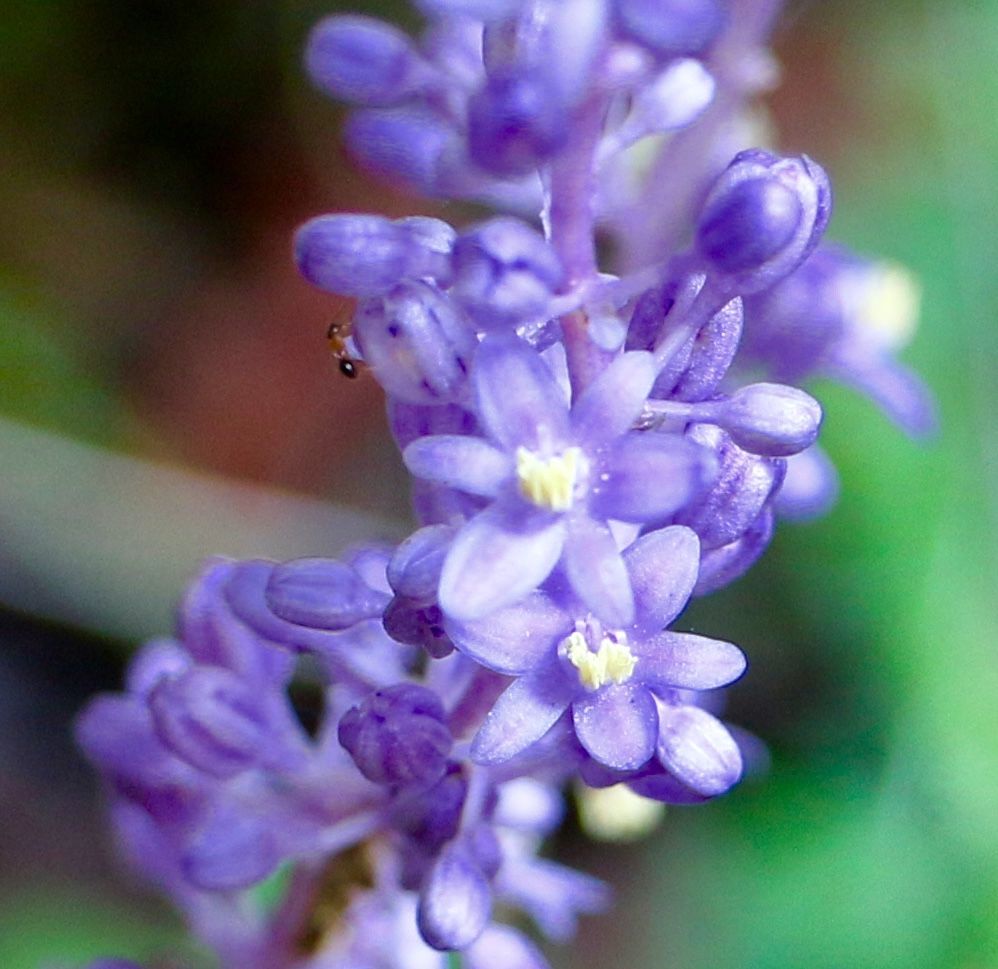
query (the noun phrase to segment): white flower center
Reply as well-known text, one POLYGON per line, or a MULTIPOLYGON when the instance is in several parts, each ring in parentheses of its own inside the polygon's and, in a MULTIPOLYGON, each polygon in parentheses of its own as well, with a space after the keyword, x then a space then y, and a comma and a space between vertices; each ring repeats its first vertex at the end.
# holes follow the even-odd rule
POLYGON ((590 650, 586 636, 581 631, 574 631, 562 643, 564 654, 572 665, 578 670, 579 680, 588 690, 596 690, 608 683, 622 684, 631 679, 638 660, 628 647, 626 634, 618 632, 611 636, 602 637, 597 651, 590 650))
POLYGON ((519 491, 525 499, 538 507, 553 511, 563 512, 571 508, 575 494, 577 483, 586 470, 586 460, 581 448, 572 446, 554 456, 543 458, 523 446, 516 449, 516 469, 519 491))

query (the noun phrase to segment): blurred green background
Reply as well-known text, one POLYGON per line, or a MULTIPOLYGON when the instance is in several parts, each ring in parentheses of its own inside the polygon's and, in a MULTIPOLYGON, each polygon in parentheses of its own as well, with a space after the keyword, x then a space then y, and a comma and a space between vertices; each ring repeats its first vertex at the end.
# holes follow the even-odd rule
MULTIPOLYGON (((364 535, 397 533, 405 523, 399 462, 388 447, 373 383, 339 381, 322 336, 343 306, 300 283, 289 262, 289 235, 304 217, 337 208, 412 211, 413 204, 351 171, 337 145, 338 111, 306 88, 297 61, 304 33, 329 6, 305 1, 7 0, 0 41, 0 627, 0 967, 75 966, 100 953, 146 957, 174 950, 182 933, 168 909, 118 868, 103 824, 97 785, 70 745, 69 722, 89 693, 117 686, 124 657, 140 637, 166 631, 183 578, 205 553, 286 555, 331 552, 364 535)), ((739 642, 751 658, 750 674, 732 692, 728 715, 769 744, 772 768, 719 802, 693 811, 672 810, 658 833, 642 845, 591 847, 570 829, 553 848, 617 884, 621 900, 612 916, 587 921, 574 948, 554 955, 559 966, 700 969, 990 969, 998 966, 998 600, 995 591, 998 500, 998 272, 998 4, 987 0, 828 0, 795 6, 777 42, 784 84, 770 99, 783 148, 810 153, 829 168, 838 194, 832 237, 909 265, 925 287, 922 326, 907 356, 939 398, 943 431, 928 447, 911 444, 866 402, 832 386, 816 388, 827 411, 824 439, 842 474, 842 498, 821 523, 785 527, 752 575, 687 612, 687 626, 739 642)))

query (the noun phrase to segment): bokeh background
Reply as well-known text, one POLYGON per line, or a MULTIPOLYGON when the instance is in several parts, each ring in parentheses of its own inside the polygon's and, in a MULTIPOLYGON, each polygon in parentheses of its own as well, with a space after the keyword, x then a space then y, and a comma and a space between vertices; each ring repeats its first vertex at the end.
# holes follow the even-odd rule
MULTIPOLYGON (((345 307, 297 279, 288 252, 294 225, 321 210, 433 211, 366 180, 350 167, 337 143, 339 111, 304 84, 297 55, 309 25, 331 6, 307 0, 6 0, 0 34, 0 967, 76 966, 101 953, 145 958, 183 950, 182 930, 168 908, 118 867, 102 822, 98 786, 71 746, 70 720, 89 694, 119 685, 122 663, 140 638, 167 631, 183 579, 206 553, 282 556, 331 553, 362 536, 399 534, 405 526, 404 478, 386 437, 374 382, 340 380, 322 337, 345 307)), ((827 407, 824 439, 842 474, 842 499, 825 521, 785 527, 752 575, 687 612, 687 626, 741 643, 753 665, 730 697, 729 716, 769 744, 771 770, 706 808, 670 811, 659 833, 640 845, 591 847, 571 825, 551 848, 615 882, 621 895, 614 915, 589 921, 559 966, 700 969, 992 969, 998 965, 998 423, 998 4, 990 0, 827 0, 793 5, 777 43, 784 83, 769 100, 784 149, 807 151, 828 167, 838 192, 832 237, 908 264, 924 286, 923 324, 907 356, 939 396, 942 431, 927 447, 909 443, 868 403, 829 385, 814 389, 827 407)))

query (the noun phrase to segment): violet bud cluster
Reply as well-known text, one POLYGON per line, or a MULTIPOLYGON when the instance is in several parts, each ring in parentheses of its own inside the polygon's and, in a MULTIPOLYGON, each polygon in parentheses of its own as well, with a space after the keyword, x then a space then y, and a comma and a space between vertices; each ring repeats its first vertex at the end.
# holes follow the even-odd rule
POLYGON ((917 292, 903 270, 863 259, 822 241, 832 206, 828 177, 815 161, 728 142, 751 106, 753 72, 763 60, 766 28, 749 0, 418 0, 426 27, 414 38, 379 19, 342 14, 319 22, 307 44, 306 68, 319 89, 355 106, 344 131, 351 153, 374 173, 433 197, 481 201, 499 211, 455 226, 436 218, 337 213, 315 217, 297 232, 293 258, 310 284, 356 301, 339 353, 385 389, 391 430, 411 479, 415 530, 397 546, 367 545, 336 559, 208 561, 183 598, 175 637, 145 645, 130 665, 125 692, 96 698, 78 721, 79 743, 106 780, 119 839, 132 862, 171 897, 224 966, 250 969, 443 969, 452 951, 471 969, 541 969, 548 964, 528 933, 496 919, 513 909, 549 940, 567 941, 579 916, 607 908, 608 886, 537 855, 562 816, 564 791, 574 785, 584 821, 603 803, 600 836, 632 836, 664 804, 694 805, 725 794, 745 773, 747 755, 721 716, 720 692, 743 676, 748 661, 736 644, 680 628, 686 603, 738 580, 768 547, 779 516, 806 518, 826 511, 836 491, 835 467, 816 445, 824 412, 800 383, 818 375, 857 386, 913 434, 931 427, 930 396, 894 356, 911 333, 917 292), (257 886, 283 874, 288 880, 278 905, 264 903, 257 886))

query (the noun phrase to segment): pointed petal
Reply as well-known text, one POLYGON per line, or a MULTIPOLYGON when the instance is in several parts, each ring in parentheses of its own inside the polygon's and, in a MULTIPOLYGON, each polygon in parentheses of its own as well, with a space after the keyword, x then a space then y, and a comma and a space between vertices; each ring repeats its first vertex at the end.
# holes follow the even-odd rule
POLYGON ((629 430, 639 415, 655 380, 655 370, 651 354, 644 351, 632 351, 617 357, 581 395, 572 408, 571 417, 575 438, 593 447, 605 443, 629 430))
POLYGON ((535 592, 513 606, 495 611, 483 619, 467 623, 451 622, 446 623, 447 632, 458 649, 490 669, 507 674, 522 674, 534 667, 549 653, 553 655, 555 644, 572 630, 572 619, 544 593, 535 592))
POLYGON ((487 716, 472 743, 471 758, 479 764, 492 765, 503 763, 526 749, 544 735, 567 709, 577 690, 577 685, 564 675, 559 663, 554 660, 515 680, 502 694, 487 716))
POLYGON ((510 451, 521 445, 531 450, 556 446, 568 440, 568 407, 563 391, 539 354, 518 338, 506 335, 486 338, 479 347, 473 364, 473 381, 477 397, 479 420, 496 441, 510 451))
POLYGON ((573 590, 590 610, 605 623, 617 628, 631 624, 634 616, 634 603, 627 571, 610 530, 603 524, 586 517, 579 516, 570 521, 565 544, 565 569, 573 590))
POLYGON ((626 549, 623 555, 635 599, 636 617, 639 626, 650 631, 660 631, 677 617, 688 602, 697 579, 700 557, 700 542, 695 532, 683 526, 671 526, 644 535, 626 549))
POLYGON ((436 435, 418 439, 407 446, 402 455, 408 469, 414 476, 473 494, 488 497, 495 497, 502 482, 513 473, 512 459, 480 438, 455 435, 436 435))
POLYGON ((739 780, 742 772, 742 758, 736 743, 721 722, 700 708, 689 706, 675 707, 659 704, 660 722, 657 755, 663 766, 679 780, 697 792, 709 796, 715 796, 725 792, 739 780))
POLYGON ((629 433, 618 439, 610 449, 604 464, 606 477, 594 494, 592 510, 595 517, 645 523, 664 520, 699 494, 712 482, 716 474, 716 460, 710 452, 677 435, 645 431, 629 433))
POLYGON ((458 621, 478 620, 497 610, 518 602, 546 579, 559 559, 564 542, 565 524, 561 516, 525 511, 520 502, 498 502, 491 505, 465 525, 458 534, 445 560, 441 576, 439 599, 441 607, 447 616, 458 621))
POLYGON ((665 631, 633 645, 633 651, 639 659, 634 676, 649 687, 707 690, 725 686, 741 676, 746 667, 746 660, 741 650, 733 644, 691 634, 665 631))
POLYGON ((656 705, 650 693, 639 684, 608 685, 573 702, 573 722, 579 740, 593 758, 616 770, 635 770, 650 759, 655 750, 658 721, 656 705))

